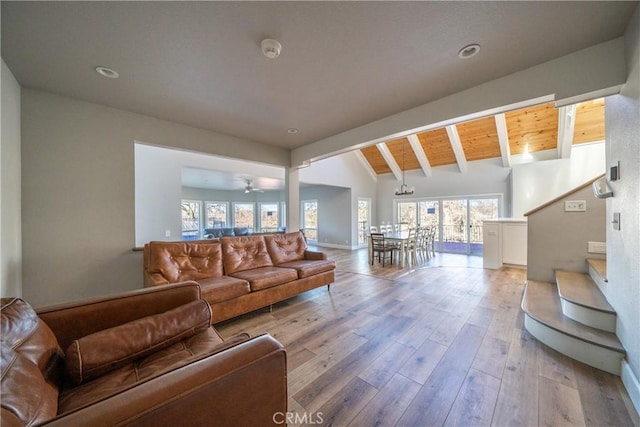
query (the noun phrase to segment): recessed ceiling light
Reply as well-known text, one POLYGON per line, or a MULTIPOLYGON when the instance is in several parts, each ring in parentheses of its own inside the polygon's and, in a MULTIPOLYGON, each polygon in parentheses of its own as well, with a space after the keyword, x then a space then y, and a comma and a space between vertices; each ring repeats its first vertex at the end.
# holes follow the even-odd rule
POLYGON ((95 69, 96 72, 104 77, 112 79, 115 79, 119 77, 119 73, 116 71, 108 67, 101 66, 97 66, 95 69))
POLYGON ((298 129, 296 128, 288 128, 287 131, 287 133, 292 134, 296 134, 298 133, 298 129))
POLYGON ((459 50, 458 55, 459 59, 467 59, 472 57, 476 55, 480 50, 480 45, 478 44, 471 44, 466 46, 459 50))

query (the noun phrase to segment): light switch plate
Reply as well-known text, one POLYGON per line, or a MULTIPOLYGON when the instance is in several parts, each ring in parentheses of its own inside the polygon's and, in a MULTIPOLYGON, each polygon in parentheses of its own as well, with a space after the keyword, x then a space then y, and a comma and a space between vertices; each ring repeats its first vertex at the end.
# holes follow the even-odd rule
POLYGON ((582 212, 586 211, 586 200, 569 200, 565 201, 565 212, 582 212))
POLYGON ((618 212, 614 212, 613 215, 613 221, 612 219, 613 229, 616 230, 620 230, 621 228, 620 217, 620 213, 618 212))

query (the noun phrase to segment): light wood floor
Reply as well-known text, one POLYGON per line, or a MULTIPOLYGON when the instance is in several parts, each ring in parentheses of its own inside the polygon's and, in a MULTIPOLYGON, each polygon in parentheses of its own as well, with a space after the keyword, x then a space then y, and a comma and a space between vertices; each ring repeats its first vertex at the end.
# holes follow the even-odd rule
POLYGON ((524 330, 520 303, 526 272, 517 269, 483 270, 480 257, 440 255, 413 268, 369 266, 366 251, 322 249, 338 262, 337 277, 329 292, 324 286, 274 306, 273 311, 263 310, 216 325, 223 337, 244 331, 253 334, 270 333, 287 347, 289 411, 308 421, 336 426, 438 426, 442 425, 487 426, 640 425, 640 421, 619 378, 572 360, 538 342, 524 330))

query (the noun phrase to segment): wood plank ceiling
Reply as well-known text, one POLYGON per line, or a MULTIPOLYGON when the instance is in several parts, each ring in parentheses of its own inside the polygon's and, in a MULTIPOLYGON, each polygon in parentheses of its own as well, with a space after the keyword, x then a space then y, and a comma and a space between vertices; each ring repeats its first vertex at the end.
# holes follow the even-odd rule
POLYGON ((429 176, 433 167, 453 164, 457 163, 461 171, 465 170, 467 162, 502 157, 504 166, 509 168, 511 156, 524 155, 556 149, 558 159, 569 154, 571 145, 601 141, 605 139, 604 99, 596 99, 567 107, 555 108, 552 102, 432 130, 366 147, 360 150, 376 174, 394 173, 398 175, 403 170, 423 169, 424 173, 429 176))

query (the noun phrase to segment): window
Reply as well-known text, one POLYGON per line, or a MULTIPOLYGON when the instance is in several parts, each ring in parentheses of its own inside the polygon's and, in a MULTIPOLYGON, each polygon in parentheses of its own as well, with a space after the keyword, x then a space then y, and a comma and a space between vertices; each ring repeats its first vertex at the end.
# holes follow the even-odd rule
POLYGON ((218 202, 206 201, 205 204, 205 224, 204 228, 226 228, 227 226, 228 202, 218 202))
POLYGON ((260 232, 265 232, 272 233, 277 231, 279 226, 279 213, 278 209, 279 205, 276 201, 272 203, 260 203, 260 232))
POLYGON ((306 237, 308 241, 318 242, 318 205, 317 201, 314 200, 310 201, 302 201, 302 226, 306 237))
POLYGON ((246 227, 253 231, 255 222, 254 203, 234 203, 234 215, 233 219, 234 227, 246 227))
POLYGON ((200 238, 200 233, 201 225, 200 221, 201 203, 200 201, 188 200, 182 200, 181 205, 181 224, 182 240, 196 240, 200 238))

